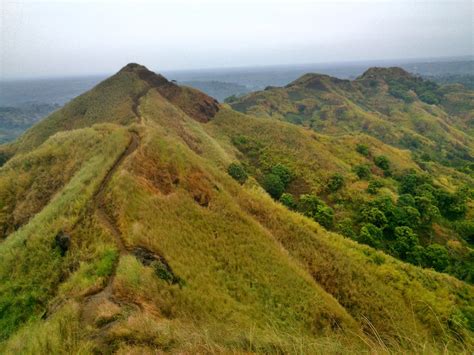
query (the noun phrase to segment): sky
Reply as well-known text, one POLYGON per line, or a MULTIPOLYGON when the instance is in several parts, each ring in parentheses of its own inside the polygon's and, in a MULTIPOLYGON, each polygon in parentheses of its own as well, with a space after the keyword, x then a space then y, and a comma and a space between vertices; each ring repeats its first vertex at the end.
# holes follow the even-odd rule
POLYGON ((156 70, 171 70, 358 61, 474 55, 473 6, 471 0, 247 0, 95 0, 0 0, 0 79, 104 74, 115 72, 129 62, 137 62, 156 70))

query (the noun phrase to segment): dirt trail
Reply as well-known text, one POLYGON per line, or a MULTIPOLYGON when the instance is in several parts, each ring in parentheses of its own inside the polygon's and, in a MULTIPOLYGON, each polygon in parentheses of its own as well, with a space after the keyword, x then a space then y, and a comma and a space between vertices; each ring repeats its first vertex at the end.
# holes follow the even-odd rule
MULTIPOLYGON (((137 133, 132 131, 129 145, 117 159, 104 177, 92 199, 92 209, 100 222, 110 233, 114 237, 116 245, 119 251, 119 257, 115 264, 112 272, 107 281, 106 286, 95 293, 89 294, 85 300, 81 317, 84 323, 92 325, 95 321, 98 313, 104 305, 112 303, 117 304, 113 299, 113 284, 116 274, 116 270, 120 257, 130 254, 123 241, 122 235, 119 229, 116 225, 112 217, 108 214, 105 199, 105 192, 110 181, 126 158, 134 152, 139 146, 140 142, 140 138, 137 133)), ((139 111, 140 99, 147 93, 150 88, 147 88, 133 98, 132 111, 135 115, 138 123, 143 125, 143 119, 139 111)))
POLYGON ((115 162, 102 181, 98 189, 93 198, 93 204, 97 215, 102 222, 115 238, 117 246, 121 254, 127 252, 124 244, 122 240, 120 232, 113 221, 107 213, 104 198, 104 194, 107 186, 114 174, 126 158, 138 148, 140 141, 138 134, 134 132, 131 132, 131 139, 128 146, 115 162))
MULTIPOLYGON (((140 141, 138 134, 130 131, 131 135, 130 143, 121 155, 117 159, 107 173, 93 197, 93 209, 98 219, 114 238, 119 252, 119 257, 129 253, 122 239, 121 233, 112 218, 108 215, 105 204, 104 197, 107 186, 113 176, 126 158, 138 148, 140 141)), ((84 322, 89 324, 94 322, 98 311, 100 307, 108 302, 116 303, 112 300, 113 288, 113 283, 115 278, 116 270, 119 260, 116 260, 111 276, 108 278, 106 286, 98 292, 90 295, 86 298, 81 317, 84 322)))

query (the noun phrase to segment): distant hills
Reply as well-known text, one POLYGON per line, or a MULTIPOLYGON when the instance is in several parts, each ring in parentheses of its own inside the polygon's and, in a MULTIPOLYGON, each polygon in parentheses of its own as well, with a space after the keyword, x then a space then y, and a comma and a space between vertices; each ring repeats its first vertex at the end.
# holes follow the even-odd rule
POLYGON ((308 74, 281 88, 273 87, 228 101, 234 109, 261 117, 271 117, 312 128, 318 132, 332 134, 344 134, 357 132, 369 134, 389 144, 407 149, 411 149, 417 159, 441 162, 445 165, 463 167, 473 163, 474 101, 473 92, 461 86, 440 86, 434 83, 412 75, 400 68, 370 68, 355 80, 349 81, 318 74, 308 74))
POLYGON ((16 107, 0 107, 0 144, 8 142, 14 139, 38 121, 60 107, 59 105, 31 103, 26 103, 16 107))
POLYGON ((472 248, 474 224, 473 92, 460 85, 440 85, 418 78, 400 68, 371 68, 354 80, 344 80, 321 74, 306 74, 286 85, 249 93, 220 104, 214 98, 194 88, 182 86, 133 62, 31 127, 14 142, 0 146, 0 353, 325 353, 468 353, 473 346, 474 253, 472 248))
MULTIPOLYGON (((251 68, 178 71, 167 72, 170 78, 177 81, 180 85, 190 86, 202 91, 222 102, 229 97, 238 97, 255 90, 261 90, 268 86, 283 86, 309 72, 322 73, 344 79, 353 79, 361 75, 369 66, 384 65, 397 65, 412 73, 416 74, 440 84, 461 84, 470 90, 474 89, 474 61, 469 56, 456 58, 417 60, 381 61, 346 63, 261 67, 251 68)), ((53 111, 57 104, 61 106, 85 91, 90 89, 107 76, 99 76, 6 81, 0 81, 0 111, 15 109, 15 115, 25 117, 32 123, 12 130, 5 122, 5 114, 0 114, 0 142, 11 141, 38 119, 37 115, 28 108, 31 104, 38 106, 51 105, 51 110, 41 111, 42 118, 53 111)))

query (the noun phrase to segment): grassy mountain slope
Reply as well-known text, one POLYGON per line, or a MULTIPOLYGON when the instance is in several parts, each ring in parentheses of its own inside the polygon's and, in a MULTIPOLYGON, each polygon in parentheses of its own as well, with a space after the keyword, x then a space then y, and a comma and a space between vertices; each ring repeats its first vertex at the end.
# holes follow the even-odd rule
POLYGON ((364 132, 389 144, 410 149, 423 161, 435 161, 451 166, 464 167, 474 161, 474 141, 471 135, 464 133, 471 131, 474 123, 473 118, 472 92, 460 87, 440 87, 435 84, 413 76, 399 68, 371 68, 355 81, 342 80, 324 75, 308 74, 282 88, 271 87, 264 91, 249 94, 230 102, 233 109, 263 117, 272 117, 309 127, 319 132, 331 134, 341 134, 357 132, 364 132))
POLYGON ((225 127, 232 136, 232 143, 239 150, 248 170, 263 184, 276 163, 284 163, 295 175, 285 192, 292 194, 283 196, 291 204, 303 194, 312 193, 324 201, 334 212, 334 219, 327 212, 327 224, 345 235, 381 249, 417 265, 435 267, 472 283, 474 279, 474 254, 472 248, 474 225, 471 220, 474 215, 472 202, 474 181, 474 141, 472 133, 472 92, 459 86, 440 86, 412 75, 399 68, 371 68, 355 81, 342 80, 324 75, 308 74, 282 88, 273 87, 229 101, 231 108, 263 118, 257 130, 251 128, 242 133, 230 125, 225 127), (328 144, 318 149, 322 154, 314 153, 309 147, 305 147, 306 155, 293 151, 294 142, 285 142, 291 129, 278 124, 279 120, 299 125, 318 133, 313 136, 328 144), (398 248, 395 228, 407 226, 415 232, 410 243, 436 249, 435 254, 443 254, 444 262, 436 266, 419 253, 412 250, 410 255, 398 248), (335 166, 342 156, 345 161, 345 168, 335 166), (336 159, 326 153, 335 151, 336 147, 339 153, 336 159), (447 195, 453 206, 446 208, 445 202, 447 195), (460 213, 447 212, 452 207, 460 213), (265 126, 273 126, 271 134, 265 126), (341 186, 334 187, 333 182, 339 182, 341 186), (265 125, 270 117, 272 124, 265 125))
MULTIPOLYGON (((351 174, 351 166, 365 159, 348 148, 361 141, 370 142, 372 150, 391 157, 395 169, 419 169, 408 153, 365 136, 330 137, 293 125, 243 115, 218 104, 206 95, 170 83, 140 66, 130 65, 80 98, 89 112, 99 111, 100 99, 119 90, 125 99, 121 110, 102 114, 91 121, 74 101, 33 128, 9 148, 12 156, 0 169, 1 191, 8 191, 7 211, 25 211, 20 202, 26 194, 35 196, 36 187, 55 185, 29 209, 20 223, 1 220, 7 238, 0 243, 0 350, 5 353, 68 353, 115 352, 119 353, 198 352, 329 353, 373 351, 467 351, 472 344, 473 318, 472 307, 473 287, 448 275, 412 266, 327 230, 310 219, 292 211, 270 198, 258 184, 261 173, 276 163, 289 164, 297 175, 288 189, 294 193, 319 189, 330 171, 351 174), (241 160, 252 176, 242 186, 226 173, 230 163, 241 160), (18 173, 26 183, 17 187, 12 177, 18 173), (121 90, 109 83, 125 83, 121 90), (28 183, 35 176, 35 184, 28 183)), ((355 177, 351 189, 361 190, 355 177)))

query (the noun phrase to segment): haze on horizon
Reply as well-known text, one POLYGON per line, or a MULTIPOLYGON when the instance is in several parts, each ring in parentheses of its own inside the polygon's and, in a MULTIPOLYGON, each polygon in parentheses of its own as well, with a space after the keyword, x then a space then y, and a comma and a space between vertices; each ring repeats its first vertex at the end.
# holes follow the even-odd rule
POLYGON ((0 79, 102 74, 116 71, 126 63, 137 62, 156 70, 170 70, 332 62, 474 55, 473 24, 473 6, 471 0, 368 0, 364 1, 350 0, 341 1, 319 0, 247 0, 235 1, 197 0, 130 1, 120 0, 83 1, 75 0, 0 0, 1 34, 0 79))

